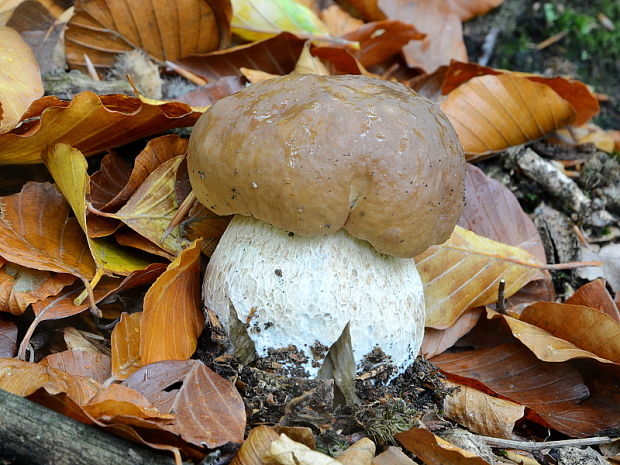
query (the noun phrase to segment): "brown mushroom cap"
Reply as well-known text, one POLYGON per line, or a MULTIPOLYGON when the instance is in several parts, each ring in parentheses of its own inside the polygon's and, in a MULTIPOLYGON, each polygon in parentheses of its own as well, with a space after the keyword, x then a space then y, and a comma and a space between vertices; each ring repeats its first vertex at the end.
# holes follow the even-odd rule
POLYGON ((437 105, 399 84, 357 76, 288 75, 254 84, 244 90, 216 102, 197 122, 189 142, 188 163, 191 184, 199 201, 219 215, 239 214, 254 217, 290 232, 306 236, 330 234, 343 228, 354 237, 368 241, 380 252, 401 257, 413 257, 431 245, 443 242, 449 237, 460 215, 463 205, 465 163, 462 150, 453 127, 437 105))

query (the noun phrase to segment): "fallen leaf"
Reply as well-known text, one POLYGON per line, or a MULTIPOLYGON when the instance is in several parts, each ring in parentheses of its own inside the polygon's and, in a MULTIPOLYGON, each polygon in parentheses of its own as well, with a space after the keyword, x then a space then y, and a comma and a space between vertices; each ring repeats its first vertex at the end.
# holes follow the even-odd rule
POLYGON ((483 15, 502 4, 504 0, 447 0, 447 2, 450 7, 460 18, 463 22, 478 16, 483 15))
POLYGON ((379 77, 368 72, 355 56, 353 53, 343 48, 322 46, 313 48, 311 53, 314 56, 321 59, 327 66, 330 74, 349 74, 364 75, 368 77, 378 78, 379 77))
POLYGON ((32 102, 43 95, 43 86, 39 66, 31 49, 23 40, 18 32, 8 27, 0 26, 0 61, 3 65, 0 74, 0 135, 8 132, 17 126, 21 118, 32 102))
POLYGON ((372 66, 380 63, 392 56, 400 52, 403 47, 413 40, 423 40, 426 35, 418 31, 412 24, 394 20, 388 20, 384 21, 368 23, 355 30, 342 36, 347 40, 359 42, 361 48, 355 52, 355 55, 362 65, 366 67, 372 66))
POLYGON ((93 355, 101 355, 100 349, 87 339, 82 331, 70 326, 64 328, 63 333, 64 340, 66 345, 69 350, 74 350, 83 352, 87 352, 93 355))
POLYGON ((91 378, 101 383, 111 376, 111 361, 109 356, 103 354, 77 350, 68 350, 51 354, 47 356, 38 363, 62 370, 74 376, 82 376, 91 378))
POLYGON ((578 126, 588 121, 600 111, 600 107, 596 97, 585 84, 579 81, 560 77, 546 77, 534 74, 513 72, 486 67, 475 63, 452 61, 446 71, 442 87, 442 94, 448 94, 464 83, 477 76, 510 74, 549 86, 562 98, 570 103, 576 112, 574 124, 578 126))
POLYGON ((310 49, 311 45, 311 41, 307 41, 304 46, 294 69, 294 72, 302 74, 307 74, 328 75, 330 74, 326 66, 322 63, 320 59, 312 55, 310 49))
POLYGON ((76 280, 74 275, 62 273, 61 274, 22 267, 22 266, 9 263, 5 263, 0 269, 0 311, 5 311, 17 315, 24 313, 29 305, 38 301, 57 294, 66 286, 71 284, 76 280))
POLYGON ((491 396, 474 388, 464 385, 447 382, 448 388, 458 388, 445 398, 443 405, 446 417, 462 425, 474 433, 499 438, 512 439, 515 423, 525 415, 525 407, 507 400, 491 396))
POLYGON ((527 416, 546 426, 573 437, 586 437, 606 428, 615 427, 620 421, 620 417, 613 415, 610 420, 607 412, 618 407, 594 398, 592 402, 587 398, 591 394, 580 373, 568 362, 556 363, 543 362, 522 345, 508 344, 490 348, 451 354, 444 353, 432 359, 432 363, 438 366, 450 380, 475 387, 487 392, 495 393, 531 409, 536 414, 527 416))
POLYGON ((137 312, 131 314, 123 313, 120 320, 115 327, 111 335, 111 371, 115 379, 124 380, 142 366, 139 350, 140 344, 140 320, 143 312, 137 312))
POLYGON ((311 9, 292 0, 232 0, 233 10, 232 29, 234 33, 247 40, 254 41, 269 38, 283 32, 289 32, 301 36, 324 37, 330 35, 327 28, 311 9))
POLYGON ((81 405, 85 411, 91 416, 98 419, 104 419, 107 423, 124 422, 120 417, 130 417, 138 419, 164 419, 171 420, 173 415, 163 413, 158 410, 140 393, 124 385, 112 383, 104 389, 99 389, 95 395, 88 400, 88 402, 81 405))
POLYGON ((287 32, 283 32, 274 37, 249 44, 238 46, 204 55, 198 55, 177 60, 179 64, 196 74, 210 81, 214 79, 230 76, 242 77, 241 67, 260 70, 271 74, 284 75, 290 73, 294 68, 303 47, 305 40, 287 32))
POLYGON ((232 15, 230 0, 189 0, 181 2, 158 2, 151 0, 135 0, 129 3, 122 0, 77 0, 75 4, 75 13, 69 23, 65 36, 67 60, 71 66, 85 66, 84 55, 88 55, 93 64, 98 67, 111 67, 117 54, 139 48, 160 64, 167 60, 172 61, 191 54, 204 53, 227 47, 230 39, 230 23, 232 15))
MULTIPOLYGON (((38 302, 33 305, 33 310, 36 316, 35 322, 53 319, 65 318, 80 313, 88 308, 89 303, 83 303, 77 306, 74 302, 76 298, 81 292, 82 288, 66 289, 55 297, 48 298, 38 302)), ((140 270, 132 273, 123 279, 104 277, 100 282, 94 291, 95 301, 98 303, 104 299, 114 294, 146 284, 153 282, 160 274, 164 272, 166 265, 159 263, 150 264, 145 270, 140 270)))
POLYGON ((284 434, 281 434, 277 440, 271 442, 267 453, 265 456, 265 463, 272 465, 340 465, 340 463, 332 458, 317 451, 312 450, 306 446, 294 441, 284 434))
MULTIPOLYGON (((81 228, 87 233, 86 214, 87 207, 86 199, 90 185, 87 170, 87 162, 82 153, 66 144, 57 144, 42 154, 43 159, 58 187, 71 207, 81 228)), ((140 257, 132 255, 108 238, 87 238, 90 250, 97 266, 97 273, 128 275, 132 272, 147 268, 150 262, 140 257)))
POLYGON ((608 284, 616 293, 620 293, 620 243, 611 243, 599 248, 586 248, 582 249, 582 260, 586 261, 590 260, 594 260, 602 262, 602 267, 590 267, 579 269, 577 273, 580 278, 591 280, 599 278, 605 278, 608 284))
POLYGON ((440 245, 431 246, 423 253, 415 258, 416 264, 424 285, 426 304, 426 326, 437 329, 444 329, 452 326, 463 312, 469 309, 486 305, 497 301, 499 280, 506 280, 505 297, 511 296, 529 282, 536 279, 541 279, 545 277, 541 268, 545 265, 528 252, 520 248, 493 241, 457 226, 448 241, 440 245))
POLYGON ((0 164, 23 164, 42 163, 41 152, 58 142, 63 142, 73 146, 88 156, 94 154, 177 127, 192 126, 200 115, 184 103, 170 102, 160 105, 154 105, 143 103, 137 98, 117 94, 98 96, 91 92, 83 92, 76 95, 71 102, 65 102, 51 96, 41 98, 33 103, 24 118, 34 118, 16 130, 0 136, 0 164))
POLYGON ((538 302, 526 308, 521 315, 520 320, 529 323, 547 331, 555 336, 570 342, 585 350, 615 363, 620 363, 620 323, 614 320, 608 315, 597 310, 579 305, 572 305, 549 302, 538 302))
POLYGON ((162 257, 170 261, 174 259, 175 255, 166 251, 140 234, 128 228, 123 228, 115 233, 114 238, 120 245, 134 248, 155 255, 162 257))
MULTIPOLYGON (((88 201, 97 209, 103 210, 123 189, 129 181, 132 170, 127 162, 114 152, 110 152, 103 157, 101 161, 99 170, 90 176, 90 185, 88 201)), ((135 163, 138 164, 138 156, 135 163)))
POLYGON ((250 430, 248 436, 236 453, 231 462, 231 465, 263 465, 271 443, 279 438, 281 434, 285 434, 290 438, 311 448, 314 449, 314 437, 312 431, 307 428, 294 427, 272 426, 261 425, 250 430))
POLYGON ((0 314, 0 358, 12 358, 15 354, 17 350, 17 343, 18 329, 15 323, 5 319, 0 314))
POLYGON ((189 358, 195 351, 198 337, 202 331, 204 323, 204 317, 200 300, 200 240, 196 240, 178 256, 150 288, 145 296, 143 313, 140 324, 140 357, 144 365, 163 360, 183 360, 189 358))
POLYGON ((443 352, 454 345, 459 339, 470 331, 476 324, 481 316, 482 308, 474 308, 461 314, 453 325, 445 329, 425 328, 423 341, 420 352, 425 358, 429 359, 443 352))
POLYGON ((574 122, 576 115, 574 108, 548 86, 509 74, 479 76, 468 81, 450 93, 440 106, 454 126, 468 158, 475 159, 509 147, 534 140, 574 122))
POLYGON ((339 3, 350 13, 356 17, 361 17, 369 21, 382 20, 386 19, 385 13, 378 7, 378 0, 343 0, 339 3))
POLYGON ((408 457, 399 447, 389 446, 385 451, 375 457, 371 463, 371 465, 415 465, 415 462, 408 457))
POLYGON ((467 61, 467 54, 463 38, 461 21, 458 15, 452 11, 450 7, 445 1, 427 0, 379 0, 378 5, 388 18, 400 21, 414 25, 418 31, 427 34, 423 40, 411 42, 404 46, 403 51, 408 67, 422 68, 425 73, 431 73, 441 66, 449 64, 451 59, 467 61))
POLYGON ((349 14, 337 5, 332 5, 320 11, 320 19, 322 20, 330 34, 334 36, 341 36, 354 31, 363 26, 365 23, 349 14))
POLYGON ((212 371, 198 360, 176 361, 168 360, 144 366, 127 379, 123 384, 142 394, 156 407, 164 413, 175 412, 175 418, 171 428, 186 441, 192 444, 214 448, 230 442, 239 444, 243 441, 246 415, 243 401, 233 385, 212 371), (169 387, 180 382, 184 384, 178 389, 169 389, 169 387))
POLYGON ((4 26, 9 19, 13 12, 24 0, 5 0, 0 6, 0 26, 4 26))
POLYGON ((186 103, 191 106, 206 107, 214 103, 218 100, 241 90, 244 86, 239 76, 225 76, 225 77, 213 79, 205 85, 177 97, 175 101, 186 103))
POLYGON ((83 279, 90 279, 94 275, 95 265, 89 253, 86 238, 77 221, 69 216, 69 207, 62 196, 53 185, 45 183, 27 183, 20 193, 0 198, 0 231, 2 238, 0 242, 0 256, 13 263, 30 268, 61 273, 68 273, 83 279))
POLYGON ((180 227, 175 227, 169 235, 162 241, 160 241, 178 209, 175 186, 179 167, 185 158, 183 154, 165 162, 151 173, 138 188, 128 201, 113 217, 118 219, 134 230, 166 251, 175 255, 190 243, 181 236, 180 227))
POLYGON ((240 67, 240 71, 247 80, 248 82, 252 84, 274 78, 275 77, 279 77, 279 75, 276 75, 257 70, 240 67))
POLYGON ((620 324, 620 312, 616 304, 606 288, 604 280, 600 279, 596 279, 578 288, 575 292, 565 303, 571 305, 580 305, 596 309, 607 314, 620 324))
POLYGON ((443 465, 447 464, 456 465, 489 465, 486 461, 480 457, 470 452, 460 448, 444 440, 425 429, 421 428, 414 428, 409 431, 397 434, 396 439, 408 450, 413 453, 418 457, 427 465, 443 465))
POLYGON ((202 251, 205 255, 210 257, 214 251, 222 235, 233 217, 234 216, 219 216, 209 210, 197 201, 190 211, 188 217, 184 230, 187 237, 191 240, 202 238, 202 251))
POLYGON ((362 438, 354 443, 341 453, 335 457, 338 463, 345 465, 371 465, 371 462, 375 454, 376 448, 374 442, 367 438, 362 438))

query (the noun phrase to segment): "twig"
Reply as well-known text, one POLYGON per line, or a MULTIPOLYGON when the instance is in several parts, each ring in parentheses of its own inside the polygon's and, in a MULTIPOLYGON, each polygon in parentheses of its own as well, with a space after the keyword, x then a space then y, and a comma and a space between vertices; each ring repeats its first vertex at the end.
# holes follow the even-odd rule
POLYGON ((87 69, 89 75, 92 79, 96 81, 100 81, 101 80, 92 62, 87 54, 83 54, 84 59, 85 61, 85 65, 87 69))
POLYGON ((564 30, 550 37, 536 45, 535 48, 538 50, 542 50, 554 44, 564 38, 569 32, 569 30, 564 30))
POLYGON ((160 240, 160 244, 164 243, 163 242, 176 226, 178 226, 185 217, 193 205, 196 200, 196 196, 194 192, 190 191, 188 195, 184 200, 180 206, 178 210, 174 216, 171 220, 169 225, 164 232, 160 240))
POLYGON ((188 80, 193 83, 199 86, 203 86, 207 84, 207 81, 190 71, 170 61, 165 61, 166 66, 167 66, 175 72, 188 80))
POLYGON ((498 293, 497 311, 502 314, 506 314, 506 300, 504 295, 506 282, 503 278, 499 280, 498 293))
POLYGON ((578 447, 588 445, 606 444, 614 441, 614 439, 609 437, 594 437, 588 438, 553 441, 541 442, 519 441, 483 436, 475 436, 479 439, 491 447, 498 448, 506 448, 530 451, 532 451, 562 447, 578 447))
POLYGON ((478 62, 480 65, 485 66, 487 65, 492 55, 500 30, 498 27, 494 27, 486 34, 482 48, 483 53, 478 62))

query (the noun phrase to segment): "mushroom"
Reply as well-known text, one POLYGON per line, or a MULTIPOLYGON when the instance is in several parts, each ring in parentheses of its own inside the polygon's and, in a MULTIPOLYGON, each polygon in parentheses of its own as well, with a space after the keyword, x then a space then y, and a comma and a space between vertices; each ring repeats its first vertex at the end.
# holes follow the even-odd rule
POLYGON ((205 306, 215 313, 230 335, 233 352, 244 362, 267 355, 270 349, 290 347, 296 351, 290 362, 303 367, 309 377, 333 376, 340 388, 350 392, 351 381, 364 358, 378 346, 401 372, 417 357, 422 341, 425 316, 423 286, 412 257, 449 237, 462 211, 465 161, 454 129, 436 104, 399 84, 358 76, 287 75, 258 83, 215 103, 198 121, 189 140, 188 165, 192 187, 198 200, 217 215, 236 215, 226 229, 207 267, 203 290, 205 306))

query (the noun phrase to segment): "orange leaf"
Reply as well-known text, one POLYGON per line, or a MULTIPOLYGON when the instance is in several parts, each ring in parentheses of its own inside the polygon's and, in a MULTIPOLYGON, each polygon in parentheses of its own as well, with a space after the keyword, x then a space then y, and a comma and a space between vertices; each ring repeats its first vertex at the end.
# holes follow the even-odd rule
POLYGON ((455 59, 463 61, 467 61, 467 54, 463 38, 461 21, 458 15, 454 13, 446 2, 434 0, 379 0, 379 6, 385 13, 389 19, 399 20, 414 25, 418 31, 426 34, 425 38, 420 41, 411 42, 402 49, 408 66, 419 68, 428 73, 435 71, 438 67, 449 64, 451 59, 455 59))
POLYGON ((117 242, 121 245, 135 248, 142 251, 165 258, 170 261, 174 259, 175 255, 168 252, 138 233, 131 229, 127 228, 123 228, 116 232, 114 236, 117 242))
POLYGON ((356 17, 361 17, 369 21, 380 20, 385 20, 386 16, 385 15, 378 6, 378 0, 344 0, 341 2, 347 10, 356 17))
POLYGON ((572 106, 546 85, 530 81, 529 79, 509 74, 489 75, 473 78, 450 93, 441 105, 442 110, 446 113, 456 130, 466 155, 486 155, 516 145, 537 139, 551 132, 570 124, 575 120, 576 114, 572 106))
POLYGON ((230 38, 230 22, 232 18, 232 9, 229 0, 189 0, 181 2, 157 2, 153 0, 134 0, 129 3, 123 0, 78 0, 75 5, 75 13, 70 21, 65 36, 67 59, 71 66, 85 65, 83 54, 87 54, 96 67, 111 67, 117 54, 139 48, 161 63, 189 55, 208 52, 228 46, 230 38))
POLYGON ((71 285, 75 280, 75 276, 68 274, 59 274, 50 272, 31 269, 5 262, 4 266, 0 265, 0 311, 6 311, 16 315, 21 315, 27 308, 31 304, 38 301, 57 294, 66 286, 71 285))
POLYGON ((54 97, 44 97, 34 102, 24 117, 36 119, 23 124, 18 130, 0 136, 0 164, 26 164, 42 162, 40 155, 42 151, 58 142, 64 142, 79 150, 86 155, 90 155, 177 127, 192 126, 200 115, 184 103, 172 102, 156 105, 142 103, 140 99, 123 95, 106 95, 98 96, 91 92, 83 92, 76 95, 71 102, 64 102, 54 97))
POLYGON ((75 218, 69 218, 70 209, 62 196, 52 184, 27 183, 23 188, 21 193, 0 198, 0 256, 14 263, 30 268, 70 274, 85 279, 89 279, 94 275, 95 265, 89 251, 85 236, 75 218))
POLYGON ((447 3, 454 12, 459 15, 461 21, 466 21, 480 15, 486 14, 487 12, 503 3, 504 0, 447 0, 447 3))
POLYGON ((320 11, 320 18, 326 26, 331 36, 341 36, 354 31, 363 26, 364 22, 353 17, 337 5, 332 5, 320 11))
POLYGON ((62 370, 74 376, 79 376, 88 377, 102 383, 110 377, 111 369, 111 364, 110 357, 100 353, 96 353, 77 350, 68 350, 51 354, 47 356, 38 363, 62 370))
POLYGON ((614 320, 620 323, 620 312, 616 304, 607 290, 603 279, 597 279, 580 287, 565 303, 572 305, 580 305, 596 309, 611 316, 614 320))
POLYGON ((201 240, 196 240, 187 248, 168 266, 166 270, 149 289, 144 300, 144 309, 140 325, 140 357, 144 365, 163 360, 183 360, 188 358, 195 352, 198 337, 203 329, 204 319, 200 302, 200 246, 201 240))
POLYGON ((406 432, 400 433, 395 436, 398 441, 408 450, 413 453, 418 457, 427 465, 488 465, 488 462, 473 453, 460 448, 444 440, 425 429, 421 428, 414 428, 406 432))
POLYGON ((43 86, 39 66, 30 48, 22 39, 18 32, 8 27, 0 26, 0 60, 2 67, 0 74, 0 134, 7 133, 17 126, 21 118, 32 102, 43 95, 43 86))
POLYGON ((140 311, 132 314, 123 313, 119 322, 115 327, 111 335, 112 373, 116 379, 125 379, 142 366, 140 358, 139 348, 140 344, 140 321, 142 314, 140 311))
POLYGON ((171 429, 189 443, 210 448, 218 447, 228 442, 239 443, 243 442, 246 415, 243 401, 233 385, 212 371, 198 360, 176 361, 169 360, 147 365, 136 372, 123 383, 142 394, 161 412, 174 412, 176 416, 171 429), (179 382, 183 383, 180 389, 173 389, 169 387, 179 382))
POLYGON ((464 312, 459 316, 455 323, 447 329, 443 329, 425 328, 422 346, 420 352, 424 357, 428 359, 442 353, 447 349, 453 346, 459 339, 470 331, 476 324, 481 316, 482 308, 475 308, 464 312))
POLYGON ((0 316, 0 358, 10 358, 15 355, 17 348, 17 343, 18 329, 15 323, 6 320, 0 316))

